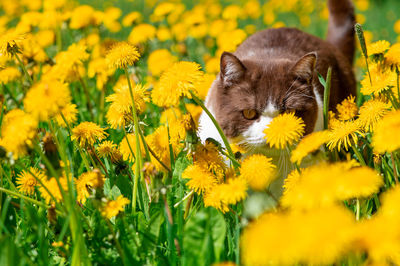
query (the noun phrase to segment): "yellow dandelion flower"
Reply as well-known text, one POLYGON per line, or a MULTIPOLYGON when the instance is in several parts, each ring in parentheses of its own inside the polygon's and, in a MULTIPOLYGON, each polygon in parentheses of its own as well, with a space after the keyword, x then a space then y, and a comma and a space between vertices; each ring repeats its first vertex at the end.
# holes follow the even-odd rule
POLYGON ((156 33, 156 29, 153 25, 144 23, 138 25, 134 27, 128 37, 128 41, 133 44, 137 44, 144 43, 151 39, 153 39, 156 33))
POLYGON ((217 181, 215 177, 209 172, 205 169, 198 165, 194 164, 187 167, 182 174, 182 178, 186 179, 190 179, 189 180, 186 184, 188 187, 198 193, 201 193, 209 191, 212 187, 216 185, 217 181))
POLYGON ((337 127, 340 123, 339 119, 336 118, 336 115, 333 111, 329 111, 328 114, 329 115, 328 122, 328 128, 331 129, 337 127))
POLYGON ((205 145, 201 144, 197 144, 193 158, 194 162, 204 168, 209 170, 211 173, 215 174, 219 181, 223 179, 226 168, 226 164, 224 159, 219 151, 217 146, 213 142, 206 141, 205 145))
POLYGON ((140 55, 136 47, 129 43, 125 42, 120 42, 113 46, 109 52, 107 54, 106 58, 107 62, 111 68, 127 68, 127 67, 132 65, 139 59, 140 55))
POLYGON ((205 207, 212 207, 222 212, 222 213, 226 213, 230 209, 228 207, 222 200, 221 187, 222 189, 224 184, 220 185, 216 185, 214 186, 208 191, 204 194, 203 202, 205 207))
POLYGON ((247 181, 250 187, 254 190, 263 190, 267 188, 273 180, 277 177, 276 172, 276 166, 272 164, 272 159, 260 154, 256 154, 249 157, 244 160, 241 166, 240 172, 242 177, 247 181))
POLYGON ((368 56, 369 55, 374 55, 383 54, 389 49, 390 45, 390 44, 388 41, 384 40, 380 40, 373 43, 367 45, 368 56))
MULTIPOLYGON (((106 98, 106 102, 110 102, 114 109, 121 113, 127 114, 132 113, 132 102, 129 90, 128 84, 124 84, 115 87, 114 89, 115 93, 110 95, 106 98)), ((137 84, 132 90, 133 97, 135 102, 135 106, 138 113, 140 113, 144 111, 146 103, 149 101, 149 95, 148 97, 147 87, 140 84, 137 84)))
POLYGON ((76 189, 77 193, 77 200, 83 204, 85 203, 87 199, 90 195, 90 189, 100 188, 103 187, 105 179, 103 175, 98 170, 96 171, 92 171, 81 174, 79 178, 75 180, 76 189))
POLYGON ((283 188, 284 189, 283 194, 286 194, 292 190, 297 184, 300 180, 300 172, 302 172, 306 170, 307 169, 301 169, 300 171, 296 169, 292 171, 291 171, 284 181, 283 188))
POLYGON ((358 112, 358 108, 355 102, 355 97, 351 95, 340 103, 341 104, 338 104, 336 108, 338 112, 338 118, 343 121, 352 119, 356 116, 358 112))
POLYGON ((367 167, 357 167, 351 168, 351 163, 337 163, 329 165, 325 163, 307 168, 303 171, 295 184, 285 193, 281 199, 282 206, 298 209, 311 209, 323 206, 328 206, 334 204, 339 201, 346 200, 353 198, 363 197, 367 197, 378 191, 383 182, 382 178, 374 170, 367 167))
POLYGON ((110 105, 110 106, 106 114, 107 123, 109 124, 111 128, 115 129, 125 127, 126 123, 134 119, 130 117, 125 113, 120 111, 119 107, 116 105, 110 105))
MULTIPOLYGON (((45 200, 47 204, 51 204, 50 203, 54 204, 53 199, 47 191, 48 190, 54 197, 57 202, 60 202, 62 199, 62 195, 59 187, 55 178, 53 177, 47 180, 46 179, 42 180, 43 186, 40 186, 39 189, 41 195, 45 200), (46 186, 47 190, 44 188, 46 186)), ((66 176, 65 178, 64 176, 59 178, 59 181, 61 186, 64 191, 68 191, 68 186, 66 176)))
POLYGON ((200 65, 196 63, 192 62, 186 62, 182 61, 172 65, 172 66, 161 75, 158 85, 152 90, 152 99, 155 104, 161 106, 167 107, 172 106, 176 106, 179 104, 179 100, 182 96, 186 97, 191 98, 190 90, 196 91, 196 87, 203 81, 203 73, 200 69, 200 65))
POLYGON ((72 129, 72 133, 71 140, 76 140, 79 144, 82 147, 91 146, 97 141, 95 140, 100 141, 106 138, 107 134, 103 128, 102 128, 98 125, 92 122, 82 122, 77 126, 72 129))
POLYGON ((17 68, 13 67, 7 67, 1 70, 0 71, 0 82, 6 84, 15 80, 21 76, 21 73, 17 68))
POLYGON ((32 141, 36 134, 36 128, 38 123, 36 119, 30 115, 19 109, 14 109, 9 112, 4 116, 1 131, 0 146, 2 146, 9 152, 13 154, 14 160, 26 154, 27 148, 32 145, 32 141))
POLYGON ((371 64, 369 68, 371 76, 372 82, 372 86, 368 75, 365 75, 364 78, 361 82, 361 93, 365 95, 377 95, 382 92, 389 89, 391 87, 395 87, 397 80, 397 76, 395 72, 387 68, 383 68, 376 64, 371 64))
POLYGON ((103 158, 106 157, 110 157, 114 152, 117 147, 117 145, 111 141, 103 141, 103 142, 99 144, 96 148, 97 154, 98 152, 99 157, 103 158))
POLYGON ((16 179, 17 187, 18 191, 24 194, 31 195, 33 195, 35 188, 37 185, 37 178, 43 181, 46 177, 42 170, 40 170, 36 168, 31 167, 29 170, 30 172, 24 170, 20 173, 18 175, 16 179))
MULTIPOLYGON (((135 134, 131 133, 126 135, 120 143, 119 146, 119 150, 121 153, 123 157, 123 160, 127 160, 131 162, 134 162, 135 160, 136 144, 136 139, 135 134)), ((140 146, 142 154, 144 154, 144 147, 142 142, 140 142, 140 146)))
POLYGON ((69 26, 72 29, 80 29, 94 23, 95 19, 94 14, 95 16, 95 11, 92 6, 86 5, 81 5, 77 7, 72 11, 71 18, 69 26))
POLYGON ((130 202, 131 201, 121 195, 115 200, 108 200, 104 207, 103 205, 102 211, 102 215, 107 218, 110 219, 115 216, 119 214, 119 212, 125 211, 124 210, 125 205, 129 204, 130 202))
POLYGON ((149 56, 147 63, 148 63, 148 69, 150 72, 152 76, 160 76, 160 74, 166 70, 173 64, 177 61, 177 57, 173 56, 167 49, 160 49, 153 51, 149 56))
POLYGON ((301 140, 297 146, 291 153, 291 162, 295 163, 300 164, 303 159, 309 154, 315 151, 320 148, 320 146, 324 144, 328 141, 328 137, 329 135, 328 131, 318 131, 310 134, 306 136, 302 139, 301 140))
MULTIPOLYGON (((74 124, 77 120, 77 116, 78 112, 77 105, 70 103, 60 110, 62 111, 60 111, 64 117, 67 123, 70 125, 74 124)), ((67 126, 63 118, 59 112, 55 117, 55 119, 58 125, 63 127, 67 127, 67 126)))
POLYGON ((400 66, 400 43, 396 43, 391 47, 385 55, 385 62, 387 65, 394 66, 400 66))
POLYGON ((358 122, 350 121, 340 121, 337 125, 329 131, 328 137, 329 141, 328 140, 327 146, 331 151, 335 149, 339 151, 344 148, 347 151, 349 147, 358 142, 358 138, 357 134, 363 136, 363 133, 361 131, 360 125, 358 122))
POLYGON ((231 204, 233 205, 241 201, 246 198, 247 194, 247 189, 248 187, 246 179, 242 177, 238 177, 236 178, 230 178, 227 182, 227 183, 222 185, 220 190, 222 202, 228 205, 231 204))
POLYGON ((20 48, 19 46, 24 38, 24 35, 20 33, 15 30, 10 30, 6 32, 1 34, 0 41, 0 53, 1 55, 10 57, 11 56, 15 53, 19 53, 20 52, 20 48))
POLYGON ((377 123, 389 110, 389 105, 383 101, 379 99, 372 99, 366 102, 360 107, 358 120, 360 124, 364 129, 366 131, 373 131, 377 123))
POLYGON ((48 120, 58 114, 64 108, 70 103, 71 97, 69 88, 67 84, 56 80, 43 80, 30 88, 26 95, 24 99, 24 106, 27 112, 31 113, 33 116, 42 121, 48 120))
POLYGON ((203 80, 196 88, 199 98, 205 100, 206 97, 210 88, 216 77, 216 75, 212 74, 206 73, 203 80))
POLYGON ((169 124, 174 123, 180 119, 181 119, 182 115, 182 114, 179 108, 172 107, 164 110, 161 114, 160 119, 160 123, 163 124, 169 124))
POLYGON ((354 219, 349 211, 342 207, 334 206, 329 208, 317 209, 311 212, 284 212, 268 213, 264 214, 245 228, 241 236, 241 241, 242 261, 243 265, 294 265, 298 264, 315 265, 324 265, 333 264, 345 254, 349 249, 353 239, 354 219))
POLYGON ((297 142, 304 133, 305 124, 301 118, 296 117, 294 113, 284 113, 274 118, 265 130, 264 130, 266 142, 271 146, 269 147, 274 147, 279 149, 283 149, 291 145, 295 142, 297 142))
POLYGON ((398 136, 398 132, 400 132, 400 111, 393 111, 383 117, 376 125, 374 133, 372 137, 372 146, 374 147, 374 151, 378 153, 392 152, 400 148, 400 140, 398 136))

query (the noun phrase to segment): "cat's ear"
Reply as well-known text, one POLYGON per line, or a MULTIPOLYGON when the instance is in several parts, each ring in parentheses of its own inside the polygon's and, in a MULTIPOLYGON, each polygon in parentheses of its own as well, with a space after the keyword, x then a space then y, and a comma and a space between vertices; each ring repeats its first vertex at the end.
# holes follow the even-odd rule
POLYGON ((229 86, 240 81, 244 76, 246 69, 244 65, 242 63, 234 54, 227 52, 223 52, 221 56, 220 65, 220 72, 221 78, 224 84, 229 86))
POLYGON ((307 82, 308 83, 310 83, 313 77, 314 73, 315 66, 317 58, 317 54, 314 52, 305 55, 296 62, 291 71, 295 76, 307 82))

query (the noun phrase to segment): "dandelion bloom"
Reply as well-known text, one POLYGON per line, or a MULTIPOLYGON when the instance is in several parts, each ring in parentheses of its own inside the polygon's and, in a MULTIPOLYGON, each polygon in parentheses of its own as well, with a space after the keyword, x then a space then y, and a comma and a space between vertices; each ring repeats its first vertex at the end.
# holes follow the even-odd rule
POLYGON ((241 201, 246 198, 247 194, 247 189, 248 187, 246 179, 242 177, 235 177, 237 178, 232 178, 228 179, 227 183, 223 184, 221 189, 220 191, 221 195, 221 199, 224 203, 228 205, 231 204, 233 205, 241 201))
POLYGON ((105 179, 103 175, 97 170, 98 171, 92 171, 81 174, 79 178, 75 180, 75 182, 77 193, 77 200, 83 204, 85 203, 90 194, 89 193, 89 189, 101 188, 103 186, 105 179))
POLYGON ((58 125, 63 127, 67 127, 66 123, 65 123, 64 119, 65 117, 66 122, 70 125, 75 123, 77 120, 78 109, 76 104, 69 103, 61 109, 60 113, 58 113, 55 117, 55 119, 58 125), (60 114, 61 112, 64 117, 64 118, 60 114))
POLYGON ((226 164, 223 157, 219 151, 217 146, 212 142, 206 141, 204 145, 200 144, 197 145, 193 157, 194 162, 202 167, 206 169, 210 172, 215 174, 219 181, 222 181, 226 170, 226 164))
POLYGON ((265 135, 266 142, 271 146, 269 147, 274 147, 279 149, 283 149, 291 145, 295 142, 299 140, 304 133, 305 124, 301 118, 295 116, 293 112, 289 113, 285 113, 275 117, 264 131, 265 135))
POLYGON ((243 265, 287 265, 304 264, 319 265, 332 264, 345 254, 353 240, 354 221, 350 212, 343 207, 333 206, 328 208, 316 209, 311 212, 284 212, 268 213, 264 214, 248 225, 243 231, 241 238, 241 255, 243 265))
POLYGON ((400 45, 398 42, 391 47, 385 55, 385 62, 387 65, 394 66, 400 66, 400 45))
POLYGON ((223 189, 224 185, 225 184, 219 184, 221 185, 216 185, 211 188, 213 189, 211 189, 204 194, 204 198, 203 199, 205 208, 206 207, 212 207, 222 212, 222 213, 226 213, 229 209, 227 204, 223 201, 221 190, 223 189))
POLYGON ((7 67, 5 68, 0 70, 0 82, 6 84, 10 82, 15 80, 21 76, 21 73, 17 68, 13 67, 7 67))
POLYGON ((107 141, 107 140, 99 144, 96 148, 97 153, 101 158, 110 157, 115 151, 117 147, 117 145, 111 141, 107 141))
POLYGON ((82 147, 91 146, 97 141, 95 140, 100 141, 106 138, 107 134, 103 128, 102 128, 98 125, 92 122, 82 122, 77 126, 72 129, 72 133, 71 140, 76 140, 79 144, 82 147))
POLYGON ((273 180, 277 177, 276 172, 276 166, 272 164, 272 159, 260 154, 256 154, 249 157, 244 160, 241 166, 240 172, 242 177, 246 180, 251 188, 255 190, 263 190, 267 188, 273 180))
POLYGON ((9 30, 1 35, 0 40, 0 54, 4 56, 11 56, 16 53, 20 53, 20 49, 19 45, 22 41, 24 39, 24 35, 20 33, 15 30, 9 30))
POLYGON ((361 93, 365 95, 372 95, 370 94, 376 95, 387 90, 391 87, 396 87, 397 76, 395 72, 387 68, 383 68, 383 67, 376 64, 372 64, 369 68, 371 76, 372 82, 372 86, 369 79, 369 75, 364 75, 364 78, 361 82, 361 93))
POLYGON ((9 152, 13 154, 14 160, 26 154, 27 148, 32 145, 32 141, 36 134, 37 120, 32 116, 19 109, 13 109, 4 116, 1 131, 0 146, 2 146, 9 152))
POLYGON ((71 100, 70 90, 67 84, 54 79, 48 80, 46 79, 32 86, 27 93, 24 99, 24 106, 27 112, 31 113, 33 116, 42 121, 44 121, 55 116, 69 104, 71 100))
POLYGON ((292 171, 291 171, 285 179, 284 181, 283 188, 283 194, 285 194, 291 191, 296 185, 300 180, 300 173, 304 171, 306 171, 306 169, 302 169, 298 170, 296 169, 292 171))
MULTIPOLYGON (((62 199, 62 194, 58 185, 56 178, 53 177, 47 180, 42 180, 43 186, 40 186, 39 189, 41 195, 45 200, 47 204, 54 203, 53 199, 47 191, 48 190, 54 197, 57 202, 60 202, 62 199), (47 190, 44 188, 46 186, 47 190)), ((59 177, 59 181, 61 186, 64 191, 68 191, 68 186, 66 177, 62 176, 64 177, 59 177)))
POLYGON ((127 67, 132 65, 139 59, 140 55, 136 47, 129 43, 125 42, 120 42, 113 46, 106 56, 107 63, 108 63, 110 68, 127 68, 127 67))
POLYGON ((30 167, 29 172, 24 170, 20 173, 18 175, 16 179, 17 187, 18 191, 24 194, 31 195, 33 195, 35 188, 37 185, 37 179, 44 180, 46 177, 42 170, 32 167, 30 167))
POLYGON ((376 55, 383 54, 389 49, 390 45, 390 44, 388 41, 384 40, 380 40, 373 43, 367 45, 367 50, 369 55, 376 55))
POLYGON ((356 116, 358 112, 358 108, 355 102, 355 97, 351 95, 340 103, 341 104, 338 104, 336 108, 338 112, 338 118, 343 121, 352 119, 356 116))
POLYGON ((328 137, 329 140, 327 144, 328 147, 331 151, 335 149, 339 151, 344 148, 347 151, 349 147, 358 142, 358 138, 357 134, 363 135, 359 123, 354 121, 341 121, 335 125, 329 132, 328 137))
POLYGON ((196 87, 203 81, 203 73, 200 69, 200 65, 193 62, 188 62, 182 61, 172 65, 172 66, 161 75, 159 82, 152 91, 152 100, 156 105, 165 107, 176 106, 179 104, 180 97, 184 96, 190 98, 191 98, 190 90, 196 91, 196 87))
POLYGON ((166 70, 177 61, 177 57, 173 56, 167 49, 159 49, 154 51, 149 55, 149 57, 147 62, 148 64, 148 69, 151 73, 152 76, 160 76, 160 74, 166 70))
POLYGON ((318 131, 310 134, 306 136, 299 142, 297 146, 291 153, 291 162, 295 163, 300 164, 303 159, 309 154, 315 151, 320 148, 320 146, 327 142, 328 140, 328 135, 329 135, 328 131, 318 131))
POLYGON ((383 101, 379 99, 372 99, 367 101, 360 107, 358 121, 363 129, 364 128, 365 131, 373 131, 378 121, 388 112, 389 112, 389 105, 383 101))
POLYGON ((198 193, 201 193, 209 191, 212 187, 216 185, 217 181, 215 177, 209 172, 205 169, 201 167, 198 165, 194 164, 187 167, 182 174, 182 178, 186 179, 190 179, 189 180, 186 184, 188 187, 198 193))
POLYGON ((307 168, 300 174, 300 177, 296 183, 281 199, 282 206, 300 209, 312 209, 318 207, 332 205, 339 201, 346 200, 353 198, 363 197, 367 197, 378 191, 383 182, 382 177, 377 174, 374 170, 367 167, 352 167, 352 162, 329 164, 324 163, 319 165, 307 168))
POLYGON ((381 119, 376 125, 374 133, 372 137, 372 145, 377 153, 391 152, 395 151, 400 148, 400 141, 398 133, 400 132, 400 111, 395 111, 388 114, 381 119))
POLYGON ((124 211, 124 209, 125 205, 129 204, 130 200, 121 195, 115 200, 111 200, 106 203, 101 212, 103 216, 109 219, 110 219, 118 214, 119 212, 124 211))
MULTIPOLYGON (((136 138, 135 134, 131 133, 129 134, 127 134, 122 140, 119 145, 119 150, 121 153, 123 157, 123 160, 127 160, 131 162, 134 162, 135 160, 136 145, 136 138)), ((142 142, 140 142, 140 146, 142 154, 145 152, 144 147, 142 142)))

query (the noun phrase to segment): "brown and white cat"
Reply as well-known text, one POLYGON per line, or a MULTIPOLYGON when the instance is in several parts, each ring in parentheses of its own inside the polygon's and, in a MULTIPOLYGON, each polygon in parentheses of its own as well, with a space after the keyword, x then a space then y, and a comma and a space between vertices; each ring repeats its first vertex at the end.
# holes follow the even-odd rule
MULTIPOLYGON (((337 104, 351 94, 356 95, 356 84, 352 66, 355 48, 354 27, 355 21, 353 3, 349 0, 328 0, 328 5, 330 17, 326 41, 293 28, 283 28, 263 30, 251 36, 240 45, 234 53, 223 52, 220 62, 220 72, 210 89, 206 101, 206 105, 214 116, 228 138, 246 147, 252 153, 263 153, 270 156, 277 156, 281 158, 281 152, 273 151, 266 146, 263 131, 275 116, 285 111, 293 111, 304 120, 306 125, 305 130, 306 134, 323 129, 323 86, 318 82, 317 72, 326 77, 328 67, 332 68, 330 107, 333 111, 337 104)), ((216 129, 207 115, 203 113, 200 118, 199 135, 202 141, 211 137, 222 143, 221 139, 216 129)))

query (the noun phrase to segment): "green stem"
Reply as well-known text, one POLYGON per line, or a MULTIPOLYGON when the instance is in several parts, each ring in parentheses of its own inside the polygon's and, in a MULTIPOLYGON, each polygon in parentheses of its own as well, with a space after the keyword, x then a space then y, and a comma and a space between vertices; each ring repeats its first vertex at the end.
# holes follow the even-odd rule
POLYGON ((361 164, 361 165, 365 166, 367 165, 362 155, 355 146, 354 144, 352 145, 351 146, 356 156, 361 164))
POLYGON ((332 70, 330 66, 327 73, 327 75, 326 80, 324 88, 324 95, 323 110, 324 124, 324 128, 325 130, 328 129, 329 117, 329 104, 330 96, 331 82, 331 78, 332 70))
POLYGON ((37 205, 43 207, 47 209, 51 208, 51 207, 39 201, 33 199, 24 195, 7 189, 2 187, 0 187, 0 191, 4 192, 8 194, 22 199, 37 205))
POLYGON ((135 165, 135 169, 134 184, 132 198, 132 212, 136 212, 136 202, 138 186, 139 176, 140 174, 142 177, 142 171, 141 173, 142 165, 141 150, 140 148, 139 119, 138 119, 136 107, 129 75, 127 68, 125 66, 124 71, 126 76, 129 88, 130 95, 132 103, 132 110, 134 121, 135 136, 136 144, 136 152, 135 156, 136 158, 135 165))
POLYGON ((356 200, 356 220, 359 221, 360 217, 360 202, 358 198, 356 200))
POLYGON ((24 73, 28 79, 31 86, 32 84, 33 86, 33 81, 31 76, 28 73, 23 63, 19 57, 17 53, 14 53, 14 55, 19 63, 24 73))
MULTIPOLYGON (((217 130, 221 137, 227 150, 229 155, 233 158, 235 157, 232 149, 226 137, 218 123, 215 119, 211 113, 206 107, 200 99, 191 91, 190 92, 193 99, 206 113, 212 121, 217 130)), ((233 164, 235 168, 239 167, 235 161, 232 161, 233 164)))
POLYGON ((397 168, 395 163, 394 154, 392 151, 391 156, 392 164, 394 176, 396 185, 398 184, 398 181, 397 168))

